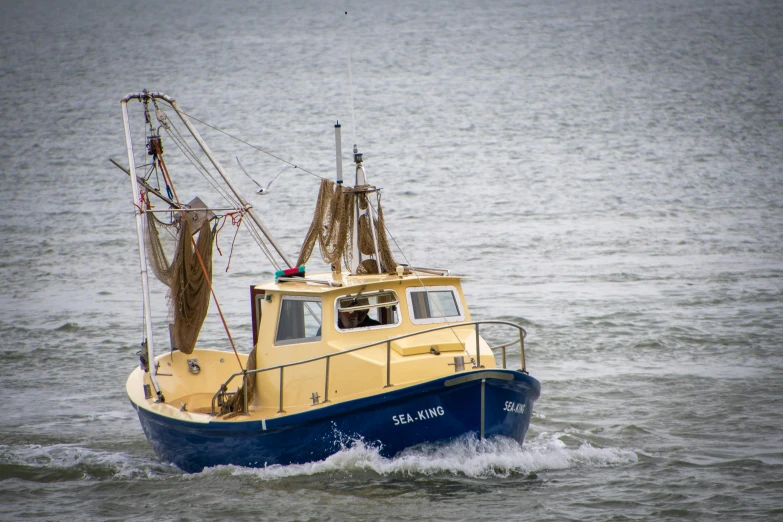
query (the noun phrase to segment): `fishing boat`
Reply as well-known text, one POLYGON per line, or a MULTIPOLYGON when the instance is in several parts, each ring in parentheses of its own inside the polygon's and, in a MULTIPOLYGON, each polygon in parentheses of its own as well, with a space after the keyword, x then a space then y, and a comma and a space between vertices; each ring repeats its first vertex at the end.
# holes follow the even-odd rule
POLYGON ((322 179, 314 217, 296 261, 285 253, 197 131, 190 118, 168 94, 145 91, 127 95, 121 100, 128 166, 113 162, 129 175, 138 241, 144 328, 140 362, 127 379, 126 390, 146 436, 158 456, 189 473, 220 465, 259 467, 321 460, 359 441, 390 457, 416 445, 446 441, 462 436, 507 437, 523 443, 530 421, 534 402, 540 395, 540 383, 528 374, 525 363, 525 331, 520 325, 500 320, 473 320, 458 277, 446 269, 417 267, 396 261, 388 242, 379 189, 368 183, 362 155, 354 145, 352 186, 343 179, 340 125, 335 125, 336 180, 322 179), (211 253, 218 224, 229 219, 247 229, 275 270, 275 278, 250 287, 249 308, 253 344, 248 354, 237 349, 225 318, 226 350, 197 347, 199 333, 211 302, 223 318, 213 285, 211 253), (170 170, 163 152, 164 135, 208 179, 222 199, 188 194, 188 187, 170 170), (168 289, 168 312, 164 319, 153 321, 150 270, 168 289), (145 146, 134 149, 129 103, 144 117, 145 146), (312 274, 305 266, 317 245, 328 270, 312 274), (156 354, 153 332, 165 331, 167 322, 170 346, 156 354), (520 369, 507 368, 507 348, 519 355, 520 369), (501 342, 489 346, 485 332, 503 330, 501 342), (173 237, 174 248, 167 252, 161 235, 173 237))

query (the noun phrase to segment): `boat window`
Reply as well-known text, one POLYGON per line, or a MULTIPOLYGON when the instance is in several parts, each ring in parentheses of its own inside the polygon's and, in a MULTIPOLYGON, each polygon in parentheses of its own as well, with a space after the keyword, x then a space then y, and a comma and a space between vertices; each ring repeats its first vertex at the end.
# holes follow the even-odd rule
POLYGON ((363 293, 341 297, 336 300, 335 327, 340 331, 346 331, 358 329, 367 329, 399 325, 398 297, 394 291, 385 290, 363 293))
POLYGON ((415 324, 427 324, 443 322, 462 321, 465 316, 459 295, 455 287, 451 286, 438 287, 412 288, 407 289, 409 305, 409 313, 411 321, 415 324))
POLYGON ((275 344, 280 345, 317 341, 321 339, 320 329, 322 312, 321 299, 307 296, 282 296, 282 299, 275 344))

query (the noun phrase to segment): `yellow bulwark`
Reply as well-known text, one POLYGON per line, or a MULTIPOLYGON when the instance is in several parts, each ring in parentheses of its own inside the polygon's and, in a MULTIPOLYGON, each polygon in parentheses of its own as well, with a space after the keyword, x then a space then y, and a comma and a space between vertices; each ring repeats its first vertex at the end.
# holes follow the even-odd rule
MULTIPOLYGON (((475 325, 459 324, 471 321, 459 277, 407 271, 404 275, 356 275, 323 273, 253 287, 255 323, 258 327, 256 349, 256 373, 248 376, 255 384, 248 411, 250 418, 265 419, 327 406, 339 402, 382 393, 390 386, 398 388, 472 369, 477 358, 475 325)), ((158 377, 166 403, 156 403, 143 397, 143 384, 150 384, 148 375, 137 368, 128 380, 127 390, 134 403, 154 411, 185 420, 224 421, 249 420, 247 415, 212 416, 213 401, 222 384, 233 374, 247 367, 247 355, 240 355, 240 362, 231 352, 196 349, 191 355, 176 351, 157 357, 158 377)), ((480 338, 480 363, 485 368, 496 368, 492 349, 480 338)), ((227 391, 234 392, 243 384, 240 374, 228 384, 227 391)))

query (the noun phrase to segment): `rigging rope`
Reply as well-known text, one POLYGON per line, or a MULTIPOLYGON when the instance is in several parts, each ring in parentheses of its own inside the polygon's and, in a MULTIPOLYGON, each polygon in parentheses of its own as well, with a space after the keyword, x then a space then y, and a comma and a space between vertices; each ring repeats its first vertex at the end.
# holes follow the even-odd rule
POLYGON ((194 150, 189 146, 179 130, 170 122, 171 130, 164 127, 170 137, 185 156, 197 170, 206 181, 230 204, 237 208, 242 208, 237 199, 227 191, 221 187, 220 183, 210 174, 209 170, 198 157, 194 150))
POLYGON ((222 229, 224 227, 228 217, 231 217, 232 225, 236 227, 236 230, 232 242, 227 265, 225 271, 228 272, 233 254, 234 246, 241 225, 244 217, 244 211, 237 212, 228 213, 223 216, 223 220, 217 231, 215 245, 221 256, 223 255, 218 245, 217 239, 217 235, 222 229))
MULTIPOLYGON (((180 150, 202 176, 213 188, 219 194, 231 205, 244 213, 241 203, 232 195, 222 187, 217 179, 210 174, 209 170, 198 157, 194 150, 189 146, 179 130, 167 117, 167 121, 164 127, 168 135, 180 150)), ((256 230, 255 224, 251 220, 249 228, 251 235, 262 251, 262 252, 272 265, 279 269, 280 265, 276 260, 271 251, 264 241, 260 232, 256 230)))
POLYGON ((306 169, 260 148, 219 128, 212 125, 185 112, 180 109, 180 112, 189 118, 198 122, 212 129, 225 135, 234 140, 239 142, 288 165, 296 169, 298 169, 319 179, 327 179, 322 176, 320 176, 306 169))

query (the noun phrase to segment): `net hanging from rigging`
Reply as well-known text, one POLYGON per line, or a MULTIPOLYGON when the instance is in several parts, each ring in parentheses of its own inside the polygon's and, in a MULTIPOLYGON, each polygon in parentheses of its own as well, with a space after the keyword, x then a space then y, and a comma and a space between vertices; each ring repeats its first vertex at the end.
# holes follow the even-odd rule
POLYGON ((212 276, 212 254, 216 228, 210 228, 209 220, 204 220, 195 243, 195 251, 189 220, 183 218, 178 225, 169 225, 157 220, 151 212, 147 212, 146 226, 148 239, 147 243, 147 256, 151 269, 158 279, 170 288, 167 296, 171 315, 173 319, 172 335, 173 345, 182 352, 188 354, 193 352, 201 328, 208 311, 211 292, 209 282, 212 276), (170 265, 161 242, 158 226, 174 230, 178 226, 178 239, 173 259, 170 265), (199 255, 203 261, 204 268, 198 260, 199 255))
MULTIPOLYGON (((360 209, 366 211, 358 219, 358 248, 363 255, 375 255, 375 249, 371 226, 371 213, 367 190, 373 187, 359 186, 351 189, 327 179, 322 179, 313 219, 302 246, 296 266, 305 265, 310 258, 317 242, 323 259, 337 274, 341 273, 343 264, 349 271, 353 260, 353 230, 356 225, 354 209, 357 203, 360 209)), ((379 260, 381 265, 381 272, 394 274, 397 266, 387 240, 381 204, 378 199, 378 217, 375 221, 380 260, 366 259, 360 265, 356 273, 378 273, 377 266, 379 260)))

